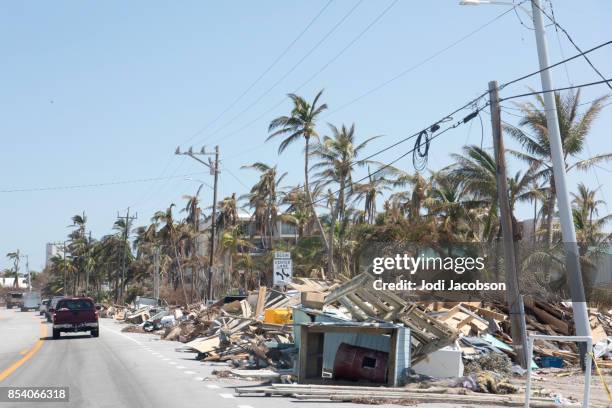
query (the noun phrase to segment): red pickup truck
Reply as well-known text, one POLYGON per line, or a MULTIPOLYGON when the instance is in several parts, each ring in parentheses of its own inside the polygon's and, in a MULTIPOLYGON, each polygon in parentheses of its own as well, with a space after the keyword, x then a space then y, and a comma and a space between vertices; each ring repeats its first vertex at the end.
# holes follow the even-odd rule
POLYGON ((52 315, 53 329, 53 338, 58 339, 62 332, 76 332, 89 331, 93 337, 99 337, 99 331, 98 314, 93 299, 85 297, 67 297, 59 300, 52 315))

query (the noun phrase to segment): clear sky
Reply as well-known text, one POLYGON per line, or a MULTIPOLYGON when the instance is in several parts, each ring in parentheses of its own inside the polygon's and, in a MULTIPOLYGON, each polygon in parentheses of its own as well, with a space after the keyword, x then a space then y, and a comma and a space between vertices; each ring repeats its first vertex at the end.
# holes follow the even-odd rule
MULTIPOLYGON (((415 1, 400 0, 361 36, 357 38, 393 1, 389 0, 334 0, 280 60, 233 106, 213 122, 270 66, 326 4, 329 0, 191 1, 58 1, 48 2, 0 1, 0 139, 0 190, 94 184, 153 178, 164 180, 70 189, 0 193, 0 207, 4 216, 0 238, 0 269, 9 266, 4 254, 18 248, 30 256, 30 267, 39 270, 44 262, 46 242, 62 240, 69 231, 70 217, 85 210, 94 237, 109 233, 118 211, 124 213, 129 205, 140 223, 148 222, 152 214, 173 202, 182 208, 184 194, 193 194, 199 185, 181 175, 206 171, 198 162, 172 153, 177 146, 221 146, 220 198, 235 191, 242 195, 255 180, 257 174, 239 167, 255 161, 265 161, 289 172, 288 184, 302 181, 302 149, 297 144, 278 157, 276 142, 264 143, 270 119, 290 110, 282 96, 296 90, 309 99, 321 88, 330 110, 320 125, 321 134, 327 130, 323 122, 356 124, 358 138, 386 135, 371 145, 370 152, 419 130, 485 90, 490 79, 503 82, 538 69, 533 32, 511 12, 444 52, 438 52, 506 10, 503 6, 460 7, 457 0, 415 1), (437 53, 434 58, 344 108, 335 110, 437 53)), ((558 21, 584 50, 612 39, 612 2, 605 0, 555 1, 553 6, 558 21)), ((466 143, 481 144, 480 124, 476 121, 440 136, 431 146, 429 167, 435 169, 449 163, 449 155, 466 143)), ((588 146, 592 154, 611 151, 612 106, 608 106, 594 126, 588 146)), ((570 175, 572 190, 578 181, 601 187, 605 197, 612 197, 611 163, 593 172, 570 175)), ((551 62, 576 54, 569 42, 549 27, 548 34, 551 62)), ((599 80, 582 58, 567 64, 570 82, 576 84, 599 80)), ((612 46, 589 55, 606 77, 612 76, 612 46)), ((538 76, 503 90, 502 96, 528 92, 528 87, 540 88, 538 76)), ((583 90, 585 102, 610 91, 602 85, 583 90)), ((404 144, 378 157, 382 161, 390 161, 413 146, 404 144)), ((555 86, 568 86, 568 76, 563 66, 553 71, 555 86)), ((491 147, 489 115, 483 114, 485 147, 491 147)), ((212 201, 211 190, 205 188, 201 196, 204 203, 212 201)), ((411 159, 403 159, 397 166, 412 171, 411 159)), ((519 208, 519 217, 529 217, 527 208, 519 208)), ((210 174, 193 175, 211 183, 210 174)), ((511 172, 519 169, 518 163, 511 162, 511 172)), ((504 113, 504 121, 517 119, 504 113)))

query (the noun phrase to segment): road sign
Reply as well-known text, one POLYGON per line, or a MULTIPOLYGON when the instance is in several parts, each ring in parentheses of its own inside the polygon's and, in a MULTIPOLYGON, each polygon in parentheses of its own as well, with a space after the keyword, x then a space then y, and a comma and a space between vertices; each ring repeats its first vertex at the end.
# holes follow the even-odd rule
POLYGON ((274 254, 274 259, 291 259, 291 253, 289 252, 275 251, 274 254))
POLYGON ((291 257, 289 252, 274 252, 273 269, 273 284, 275 285, 284 286, 291 282, 292 274, 292 262, 291 257))

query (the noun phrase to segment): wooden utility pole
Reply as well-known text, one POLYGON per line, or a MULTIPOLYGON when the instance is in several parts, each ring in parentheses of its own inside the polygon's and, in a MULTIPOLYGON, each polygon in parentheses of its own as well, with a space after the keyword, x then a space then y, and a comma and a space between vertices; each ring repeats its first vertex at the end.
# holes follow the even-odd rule
POLYGON ((126 251, 129 250, 128 242, 129 232, 131 221, 137 219, 137 214, 133 216, 130 216, 130 209, 128 206, 126 216, 120 216, 118 213, 117 218, 125 220, 124 239, 124 249, 122 259, 122 270, 121 281, 119 291, 119 299, 122 303, 124 300, 124 295, 126 274, 126 268, 127 256, 126 251))
POLYGON ((504 259, 508 306, 509 310, 513 345, 519 364, 525 369, 528 363, 526 357, 526 334, 523 307, 519 290, 519 285, 515 253, 512 219, 508 191, 504 145, 501 122, 501 112, 499 102, 499 89, 496 81, 490 81, 489 86, 489 93, 491 113, 492 131, 494 146, 494 156, 496 164, 497 191, 500 210, 500 222, 502 230, 504 249, 504 259))
POLYGON ((216 211, 217 197, 218 185, 219 163, 219 146, 215 146, 215 156, 214 167, 212 170, 214 175, 213 194, 212 216, 211 221, 211 231, 210 254, 209 258, 208 283, 207 293, 208 295, 208 300, 212 300, 213 296, 212 275, 214 263, 215 244, 216 234, 216 211))
POLYGON ((155 245, 154 260, 154 265, 153 288, 153 296, 156 300, 160 298, 160 247, 155 245))
POLYGON ((216 213, 218 184, 219 164, 220 162, 219 157, 220 155, 219 146, 215 146, 215 153, 208 153, 204 146, 200 152, 194 152, 192 148, 185 152, 181 152, 180 147, 176 147, 175 155, 186 155, 206 166, 210 169, 210 173, 214 176, 213 197, 211 223, 210 247, 207 289, 207 298, 209 301, 213 299, 213 291, 212 280, 214 261, 216 230, 216 213), (208 163, 196 156, 214 156, 214 163, 210 157, 209 158, 208 163))

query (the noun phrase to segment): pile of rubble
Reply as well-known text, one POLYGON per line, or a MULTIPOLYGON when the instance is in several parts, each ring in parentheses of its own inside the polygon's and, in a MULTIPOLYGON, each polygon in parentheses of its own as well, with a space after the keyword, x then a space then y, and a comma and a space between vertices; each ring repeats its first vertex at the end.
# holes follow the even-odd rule
MULTIPOLYGON (((361 368, 372 368, 372 373, 359 372, 350 388, 371 383, 376 375, 382 375, 382 383, 394 388, 385 388, 386 396, 392 389, 393 398, 436 401, 458 400, 459 396, 447 389, 458 387, 469 393, 510 394, 519 390, 507 380, 520 371, 512 344, 507 308, 503 303, 483 302, 411 302, 391 292, 372 290, 373 276, 365 273, 345 282, 297 278, 282 290, 263 287, 246 295, 229 296, 211 305, 197 304, 186 307, 160 306, 156 303, 129 307, 113 305, 105 309, 105 315, 131 324, 127 330, 159 333, 162 338, 185 343, 176 350, 196 353, 199 360, 226 363, 231 369, 218 371, 217 376, 232 376, 288 383, 299 382, 300 386, 285 384, 239 391, 248 394, 291 395, 306 399, 328 395, 331 399, 352 400, 356 397, 343 388, 346 384, 331 381, 341 379, 338 353, 352 353, 349 358, 361 361, 361 368), (408 391, 413 383, 428 384, 426 389, 408 391), (304 384, 327 384, 337 388, 316 388, 304 384), (431 396, 437 388, 443 388, 446 395, 431 396), (443 386, 436 382, 443 378, 454 379, 443 386), (408 341, 403 342, 403 329, 409 329, 408 341), (331 345, 324 344, 324 337, 333 340, 331 345)), ((524 301, 527 331, 551 335, 573 335, 571 304, 550 304, 526 297, 524 301)), ((590 309, 595 360, 600 368, 612 368, 612 317, 609 311, 590 309)), ((576 344, 541 341, 534 346, 534 364, 543 367, 575 366, 580 362, 576 344)), ((507 397, 504 402, 512 406, 516 400, 507 397)))

